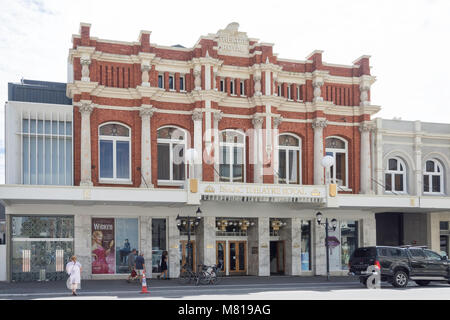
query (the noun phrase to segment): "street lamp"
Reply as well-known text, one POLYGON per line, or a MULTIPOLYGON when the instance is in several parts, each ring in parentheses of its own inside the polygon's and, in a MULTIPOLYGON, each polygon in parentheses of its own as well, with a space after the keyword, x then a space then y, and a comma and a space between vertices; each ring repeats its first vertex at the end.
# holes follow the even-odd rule
POLYGON ((192 244, 190 239, 191 231, 191 224, 198 225, 199 221, 201 220, 201 216, 202 212, 199 206, 195 214, 195 217, 191 217, 190 215, 186 216, 183 216, 177 215, 176 220, 182 221, 181 220, 183 219, 187 219, 183 220, 182 224, 184 225, 187 220, 188 237, 188 244, 187 246, 188 250, 187 261, 187 265, 191 267, 193 269, 192 261, 193 263, 192 254, 192 244), (198 221, 192 221, 191 223, 191 218, 198 221))
POLYGON ((335 161, 334 157, 330 156, 331 155, 327 155, 322 158, 321 164, 326 170, 326 179, 325 184, 329 184, 331 179, 330 174, 330 167, 334 165, 335 161))
POLYGON ((329 280, 329 272, 330 274, 329 265, 329 252, 328 233, 330 231, 335 231, 337 226, 337 220, 333 218, 331 221, 331 230, 329 227, 328 218, 325 219, 325 223, 321 223, 322 219, 322 214, 323 213, 319 212, 316 214, 316 218, 319 226, 320 225, 325 226, 326 235, 325 239, 326 253, 327 275, 327 280, 329 280))

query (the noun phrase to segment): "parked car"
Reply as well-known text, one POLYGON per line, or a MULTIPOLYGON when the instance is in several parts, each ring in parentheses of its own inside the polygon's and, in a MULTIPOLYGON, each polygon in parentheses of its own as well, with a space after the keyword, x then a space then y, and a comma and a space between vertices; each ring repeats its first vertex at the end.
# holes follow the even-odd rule
POLYGON ((432 281, 447 281, 450 285, 450 262, 447 256, 442 256, 424 247, 415 247, 409 246, 401 247, 375 246, 373 247, 367 247, 357 248, 353 253, 349 261, 349 275, 356 275, 360 276, 360 282, 366 285, 367 279, 371 274, 364 273, 371 264, 379 267, 381 275, 381 281, 386 281, 397 287, 406 287, 409 280, 413 280, 417 284, 421 286, 427 285, 432 281))

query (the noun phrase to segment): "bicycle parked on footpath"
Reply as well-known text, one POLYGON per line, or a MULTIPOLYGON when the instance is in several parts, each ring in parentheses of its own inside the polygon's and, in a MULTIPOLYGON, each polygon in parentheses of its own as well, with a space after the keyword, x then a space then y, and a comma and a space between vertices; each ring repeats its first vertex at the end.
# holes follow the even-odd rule
POLYGON ((214 284, 212 285, 218 284, 221 280, 223 276, 222 267, 221 265, 215 265, 211 266, 201 265, 201 271, 198 275, 197 282, 197 286, 199 283, 204 284, 214 284))
POLYGON ((198 283, 198 271, 196 272, 193 271, 191 266, 187 264, 184 264, 180 272, 179 281, 180 283, 185 284, 192 282, 197 285, 198 283))

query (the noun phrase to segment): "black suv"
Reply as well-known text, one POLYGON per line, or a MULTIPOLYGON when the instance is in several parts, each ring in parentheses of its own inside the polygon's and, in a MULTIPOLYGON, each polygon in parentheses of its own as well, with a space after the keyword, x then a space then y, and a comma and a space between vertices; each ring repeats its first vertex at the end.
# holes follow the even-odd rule
POLYGON ((365 285, 370 274, 364 274, 369 265, 375 265, 379 267, 381 272, 381 281, 391 282, 394 287, 405 287, 408 283, 409 279, 415 281, 418 285, 423 286, 427 285, 432 281, 447 281, 450 285, 450 262, 446 256, 442 256, 430 250, 423 247, 411 247, 409 246, 403 247, 373 246, 375 247, 364 247, 356 249, 349 260, 349 275, 359 275, 361 283, 365 285))

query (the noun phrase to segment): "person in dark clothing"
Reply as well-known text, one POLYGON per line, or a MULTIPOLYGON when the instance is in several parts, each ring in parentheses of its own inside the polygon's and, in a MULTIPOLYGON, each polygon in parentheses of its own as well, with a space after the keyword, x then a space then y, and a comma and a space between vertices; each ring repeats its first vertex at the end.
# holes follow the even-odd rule
POLYGON ((135 270, 136 250, 137 249, 133 249, 130 254, 129 254, 127 259, 128 261, 128 270, 130 273, 130 275, 128 277, 128 282, 137 275, 136 271, 135 270))
POLYGON ((142 253, 141 252, 137 258, 136 256, 135 265, 135 269, 138 275, 141 282, 142 282, 142 276, 146 271, 145 267, 145 263, 144 254, 142 253))
POLYGON ((168 269, 167 265, 168 257, 168 253, 169 252, 165 251, 162 253, 161 260, 161 273, 158 277, 158 278, 162 278, 161 277, 166 280, 169 280, 168 275, 168 269))

